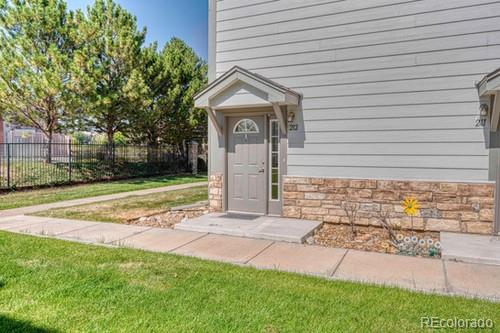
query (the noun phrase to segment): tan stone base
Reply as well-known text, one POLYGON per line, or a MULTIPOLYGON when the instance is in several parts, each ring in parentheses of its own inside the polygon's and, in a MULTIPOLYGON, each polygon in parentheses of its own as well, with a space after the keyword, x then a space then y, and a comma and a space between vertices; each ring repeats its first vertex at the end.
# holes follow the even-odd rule
POLYGON ((346 212, 343 208, 346 202, 355 204, 357 208, 356 224, 363 225, 380 225, 380 216, 387 212, 391 224, 408 230, 411 226, 411 218, 403 213, 402 202, 405 197, 412 197, 418 200, 420 204, 418 215, 413 218, 414 229, 429 231, 450 231, 487 234, 493 231, 494 209, 494 185, 486 183, 464 183, 390 180, 348 179, 313 178, 287 176, 284 180, 283 207, 283 215, 287 217, 307 219, 333 223, 350 223, 346 212))
POLYGON ((222 212, 223 208, 223 174, 212 174, 209 178, 209 204, 210 212, 222 212))

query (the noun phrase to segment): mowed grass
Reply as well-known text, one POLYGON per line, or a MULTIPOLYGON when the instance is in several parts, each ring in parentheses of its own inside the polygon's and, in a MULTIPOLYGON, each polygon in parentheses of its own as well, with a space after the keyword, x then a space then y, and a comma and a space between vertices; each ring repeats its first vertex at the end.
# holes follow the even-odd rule
POLYGON ((115 181, 111 181, 89 184, 31 190, 9 192, 0 194, 0 210, 55 202, 65 200, 77 199, 95 196, 111 194, 159 187, 173 185, 196 182, 206 181, 207 178, 203 176, 196 176, 182 175, 180 176, 163 176, 147 178, 141 178, 115 181))
POLYGON ((163 212, 173 207, 194 203, 208 199, 208 190, 206 186, 202 186, 187 189, 172 191, 141 196, 133 196, 121 199, 64 208, 52 209, 34 214, 40 216, 61 218, 96 221, 106 222, 123 223, 130 219, 135 219, 144 216, 151 215, 163 212))
POLYGON ((264 271, 166 254, 150 253, 136 250, 109 248, 0 232, 0 282, 0 332, 234 332, 422 332, 419 319, 423 316, 434 316, 442 318, 491 318, 498 326, 500 322, 500 305, 483 301, 415 293, 397 289, 328 280, 272 271, 264 271))

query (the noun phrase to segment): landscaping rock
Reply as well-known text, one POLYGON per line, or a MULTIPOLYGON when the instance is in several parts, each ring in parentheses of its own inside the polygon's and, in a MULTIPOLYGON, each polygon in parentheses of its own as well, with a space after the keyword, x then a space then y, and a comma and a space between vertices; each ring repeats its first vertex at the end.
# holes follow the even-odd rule
POLYGON ((313 236, 311 236, 307 238, 305 242, 307 243, 305 244, 313 245, 315 244, 315 240, 313 236))
MULTIPOLYGON (((324 223, 323 226, 316 231, 314 237, 314 243, 319 245, 331 247, 354 249, 358 250, 379 252, 386 253, 398 253, 398 249, 391 244, 388 234, 383 228, 371 226, 356 226, 356 234, 353 238, 350 225, 324 223)), ((432 238, 435 242, 439 240, 439 232, 427 232, 415 231, 414 234, 419 238, 432 238)), ((395 230, 396 233, 405 236, 412 236, 411 232, 407 230, 395 230)))
POLYGON ((191 208, 171 210, 158 214, 150 216, 144 216, 139 218, 128 220, 126 224, 133 225, 156 227, 167 228, 173 229, 174 225, 180 222, 185 219, 192 218, 207 214, 209 213, 209 208, 207 204, 191 208))

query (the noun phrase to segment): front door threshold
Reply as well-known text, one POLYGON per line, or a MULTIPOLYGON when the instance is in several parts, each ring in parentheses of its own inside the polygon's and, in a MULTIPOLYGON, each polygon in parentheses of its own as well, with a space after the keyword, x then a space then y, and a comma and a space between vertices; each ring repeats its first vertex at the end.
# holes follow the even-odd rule
POLYGON ((264 216, 267 214, 259 213, 250 212, 238 211, 229 211, 229 210, 224 213, 227 215, 240 215, 257 216, 264 216))

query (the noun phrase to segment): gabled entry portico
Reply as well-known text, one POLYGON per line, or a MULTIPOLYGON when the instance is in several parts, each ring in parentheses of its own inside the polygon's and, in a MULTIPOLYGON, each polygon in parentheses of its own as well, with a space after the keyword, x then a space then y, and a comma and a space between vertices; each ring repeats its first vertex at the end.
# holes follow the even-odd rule
POLYGON ((259 214, 281 215, 282 197, 282 177, 286 174, 287 156, 287 114, 295 111, 299 104, 300 94, 256 74, 247 71, 239 67, 233 68, 213 82, 195 97, 195 107, 206 109, 209 119, 209 175, 221 186, 210 186, 211 198, 217 201, 217 205, 211 205, 214 210, 259 214))
POLYGON ((477 87, 479 95, 481 101, 479 121, 485 121, 484 125, 485 131, 485 141, 489 150, 490 168, 490 178, 496 181, 495 206, 495 216, 494 231, 500 235, 500 146, 500 68, 485 76, 482 80, 477 83, 477 87))

